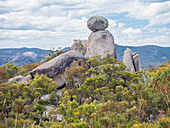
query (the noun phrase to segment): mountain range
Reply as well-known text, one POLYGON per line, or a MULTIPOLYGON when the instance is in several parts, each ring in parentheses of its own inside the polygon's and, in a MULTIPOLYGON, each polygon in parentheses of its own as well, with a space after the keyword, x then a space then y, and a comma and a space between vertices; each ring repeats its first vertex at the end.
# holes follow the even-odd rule
POLYGON ((9 62, 14 62, 15 65, 20 66, 25 64, 26 63, 32 64, 33 63, 41 61, 41 59, 45 56, 46 56, 51 52, 48 50, 44 50, 36 48, 28 48, 24 47, 22 48, 12 48, 4 49, 0 49, 0 65, 5 64, 9 62))
MULTIPOLYGON (((126 48, 130 48, 133 51, 138 53, 140 57, 140 61, 142 66, 142 68, 149 68, 150 64, 151 65, 159 66, 164 61, 170 60, 170 52, 167 51, 170 51, 170 47, 163 47, 151 45, 141 46, 136 47, 132 46, 122 46, 115 44, 118 60, 121 61, 123 60, 124 51, 126 48)), ((42 59, 50 53, 50 50, 44 50, 36 48, 29 48, 23 47, 25 48, 16 48, 0 49, 0 65, 5 64, 12 61, 15 65, 20 66, 25 64, 26 63, 32 64, 33 63, 41 61, 42 59)), ((69 47, 65 47, 67 48, 63 48, 62 51, 68 51, 69 49, 69 47)))

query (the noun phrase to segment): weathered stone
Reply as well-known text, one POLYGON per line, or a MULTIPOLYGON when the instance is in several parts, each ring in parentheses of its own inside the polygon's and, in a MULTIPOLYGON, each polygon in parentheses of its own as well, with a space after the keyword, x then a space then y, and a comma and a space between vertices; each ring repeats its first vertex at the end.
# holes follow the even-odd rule
POLYGON ((53 52, 53 54, 51 54, 51 53, 43 58, 40 62, 42 63, 46 62, 51 59, 57 56, 57 52, 53 52))
POLYGON ((62 89, 58 90, 57 91, 57 95, 58 93, 61 98, 62 96, 62 89))
POLYGON ((124 51, 123 61, 126 66, 126 67, 125 71, 129 71, 129 72, 133 73, 137 71, 141 71, 141 68, 139 56, 138 54, 132 51, 128 48, 124 51))
POLYGON ((27 75, 26 77, 25 75, 25 81, 28 85, 29 81, 30 79, 31 81, 32 77, 31 75, 27 75))
POLYGON ((21 75, 17 76, 8 80, 9 83, 13 81, 16 81, 20 83, 26 82, 26 84, 28 84, 30 79, 32 79, 31 75, 28 75, 25 77, 21 75))
POLYGON ((58 87, 62 87, 65 83, 65 79, 64 75, 65 77, 64 72, 61 73, 57 73, 59 74, 55 75, 52 77, 55 82, 56 80, 56 82, 58 85, 58 87))
POLYGON ((13 78, 11 78, 7 81, 9 82, 16 81, 20 83, 24 82, 25 78, 24 76, 20 75, 13 78))
POLYGON ((104 58, 106 55, 105 51, 109 50, 108 53, 115 58, 117 58, 116 53, 116 51, 114 43, 114 39, 111 33, 107 30, 103 30, 103 31, 92 32, 88 39, 87 47, 87 51, 85 55, 85 59, 86 57, 87 59, 92 57, 96 55, 101 55, 101 58, 104 58))
POLYGON ((40 99, 43 100, 48 101, 50 98, 51 94, 46 94, 48 95, 42 95, 40 99))
POLYGON ((108 27, 109 23, 108 25, 108 20, 101 16, 94 16, 90 18, 87 22, 87 26, 90 30, 94 32, 102 30, 104 30, 108 27))
POLYGON ((40 74, 45 74, 49 77, 56 81, 58 85, 58 87, 64 86, 62 85, 66 82, 65 81, 63 74, 65 71, 66 67, 70 67, 73 61, 76 60, 80 59, 84 59, 83 55, 77 51, 73 50, 71 51, 69 51, 58 56, 49 61, 42 64, 36 68, 31 71, 31 75, 34 76, 35 74, 42 75, 40 74))
POLYGON ((133 56, 134 66, 135 64, 135 70, 137 71, 141 71, 141 67, 140 63, 139 54, 137 54, 133 56))
MULTIPOLYGON (((50 98, 52 94, 45 94, 47 95, 42 95, 40 99, 48 101, 50 98)), ((62 97, 62 90, 60 89, 59 91, 58 89, 56 93, 61 97, 62 97)), ((56 96, 55 99, 57 103, 58 101, 57 97, 56 96)))
POLYGON ((86 52, 87 48, 87 40, 76 40, 70 48, 70 50, 77 50, 78 51, 84 56, 86 52))
MULTIPOLYGON (((48 120, 49 112, 53 110, 56 111, 58 109, 56 109, 52 106, 45 106, 46 109, 42 115, 43 118, 47 118, 48 120)), ((63 120, 63 116, 59 114, 56 114, 51 116, 54 116, 57 121, 62 121, 63 120)))

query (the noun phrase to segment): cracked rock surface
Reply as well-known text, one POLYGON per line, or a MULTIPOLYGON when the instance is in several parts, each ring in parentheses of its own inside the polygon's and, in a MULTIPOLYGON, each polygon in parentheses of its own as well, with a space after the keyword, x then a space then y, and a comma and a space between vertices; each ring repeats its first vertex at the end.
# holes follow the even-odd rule
POLYGON ((137 71, 141 71, 141 68, 139 56, 138 54, 132 51, 128 48, 124 51, 123 61, 126 66, 126 67, 125 71, 129 71, 129 72, 133 73, 137 71))
POLYGON ((30 72, 33 78, 35 74, 38 74, 40 76, 41 74, 45 74, 49 77, 53 79, 53 80, 57 82, 58 86, 59 87, 63 86, 65 82, 64 75, 64 74, 66 67, 70 67, 73 61, 76 60, 80 59, 84 59, 84 57, 80 52, 74 50, 70 51, 69 51, 58 56, 47 62, 42 64, 34 69, 30 72))

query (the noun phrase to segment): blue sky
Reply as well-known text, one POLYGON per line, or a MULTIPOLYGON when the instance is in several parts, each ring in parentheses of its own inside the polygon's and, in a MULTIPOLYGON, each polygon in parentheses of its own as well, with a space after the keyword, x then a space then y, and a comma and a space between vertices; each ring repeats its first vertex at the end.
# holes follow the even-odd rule
POLYGON ((92 16, 102 16, 108 19, 109 23, 109 27, 107 29, 113 34, 116 44, 133 46, 152 45, 166 46, 170 47, 170 1, 164 0, 97 0, 32 0, 0 0, 0 48, 33 47, 39 48, 48 49, 54 48, 71 46, 74 39, 87 39, 91 32, 86 25, 88 19, 92 16))

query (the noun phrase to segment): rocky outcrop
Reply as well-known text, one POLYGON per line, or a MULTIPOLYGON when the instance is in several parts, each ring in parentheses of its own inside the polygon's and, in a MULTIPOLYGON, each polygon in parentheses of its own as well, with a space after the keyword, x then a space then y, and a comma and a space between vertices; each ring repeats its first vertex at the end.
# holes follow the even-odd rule
POLYGON ((70 48, 70 52, 72 50, 76 50, 80 52, 83 56, 85 55, 87 48, 87 40, 76 40, 72 45, 70 48))
POLYGON ((141 68, 139 56, 138 54, 132 51, 128 48, 124 51, 123 61, 126 66, 126 67, 125 71, 129 71, 129 72, 133 73, 137 71, 141 71, 141 68))
MULTIPOLYGON (((42 115, 42 116, 44 119, 48 119, 48 118, 50 111, 56 111, 58 109, 53 107, 55 106, 45 106, 45 110, 46 109, 42 115)), ((55 120, 61 122, 63 120, 63 116, 59 114, 55 114, 55 120)), ((54 115, 53 116, 54 118, 54 115)))
POLYGON ((25 76, 25 77, 21 75, 20 75, 18 76, 17 76, 8 80, 9 83, 13 81, 17 81, 17 82, 21 83, 25 82, 27 84, 30 82, 28 81, 32 79, 32 76, 30 75, 25 76))
POLYGON ((51 59, 57 56, 57 52, 53 52, 53 54, 50 53, 50 54, 44 57, 43 58, 40 62, 42 63, 46 62, 51 59))
POLYGON ((44 63, 33 70, 31 71, 31 75, 34 77, 35 74, 42 75, 40 74, 45 74, 49 77, 56 81, 58 85, 58 87, 64 86, 63 85, 65 82, 64 75, 63 77, 66 67, 70 67, 73 61, 76 60, 80 59, 84 59, 83 55, 82 55, 77 51, 73 50, 68 52, 67 52, 60 55, 45 63, 44 63))
POLYGON ((24 80, 24 76, 20 75, 13 78, 11 78, 7 81, 9 82, 16 81, 20 83, 22 83, 24 80))
POLYGON ((108 27, 109 23, 108 25, 108 20, 101 16, 94 16, 90 18, 87 22, 87 26, 90 30, 94 32, 102 30, 104 30, 108 27))
POLYGON ((101 58, 104 58, 106 56, 105 51, 109 50, 108 53, 115 58, 116 58, 116 50, 114 44, 114 40, 112 35, 108 30, 104 30, 102 31, 92 32, 88 39, 87 50, 85 57, 86 58, 90 58, 96 55, 101 55, 101 58))
POLYGON ((117 58, 116 53, 116 51, 114 43, 114 39, 111 33, 107 30, 105 30, 108 26, 108 21, 104 17, 98 16, 94 16, 96 17, 92 17, 87 21, 87 25, 89 29, 93 31, 89 37, 88 36, 87 51, 85 55, 86 60, 87 59, 92 57, 96 55, 101 55, 101 58, 104 58, 106 55, 105 51, 109 51, 106 53, 108 53, 115 58, 117 58))
POLYGON ((28 85, 29 81, 30 79, 31 81, 32 77, 31 75, 27 75, 26 77, 25 75, 25 81, 28 85))

